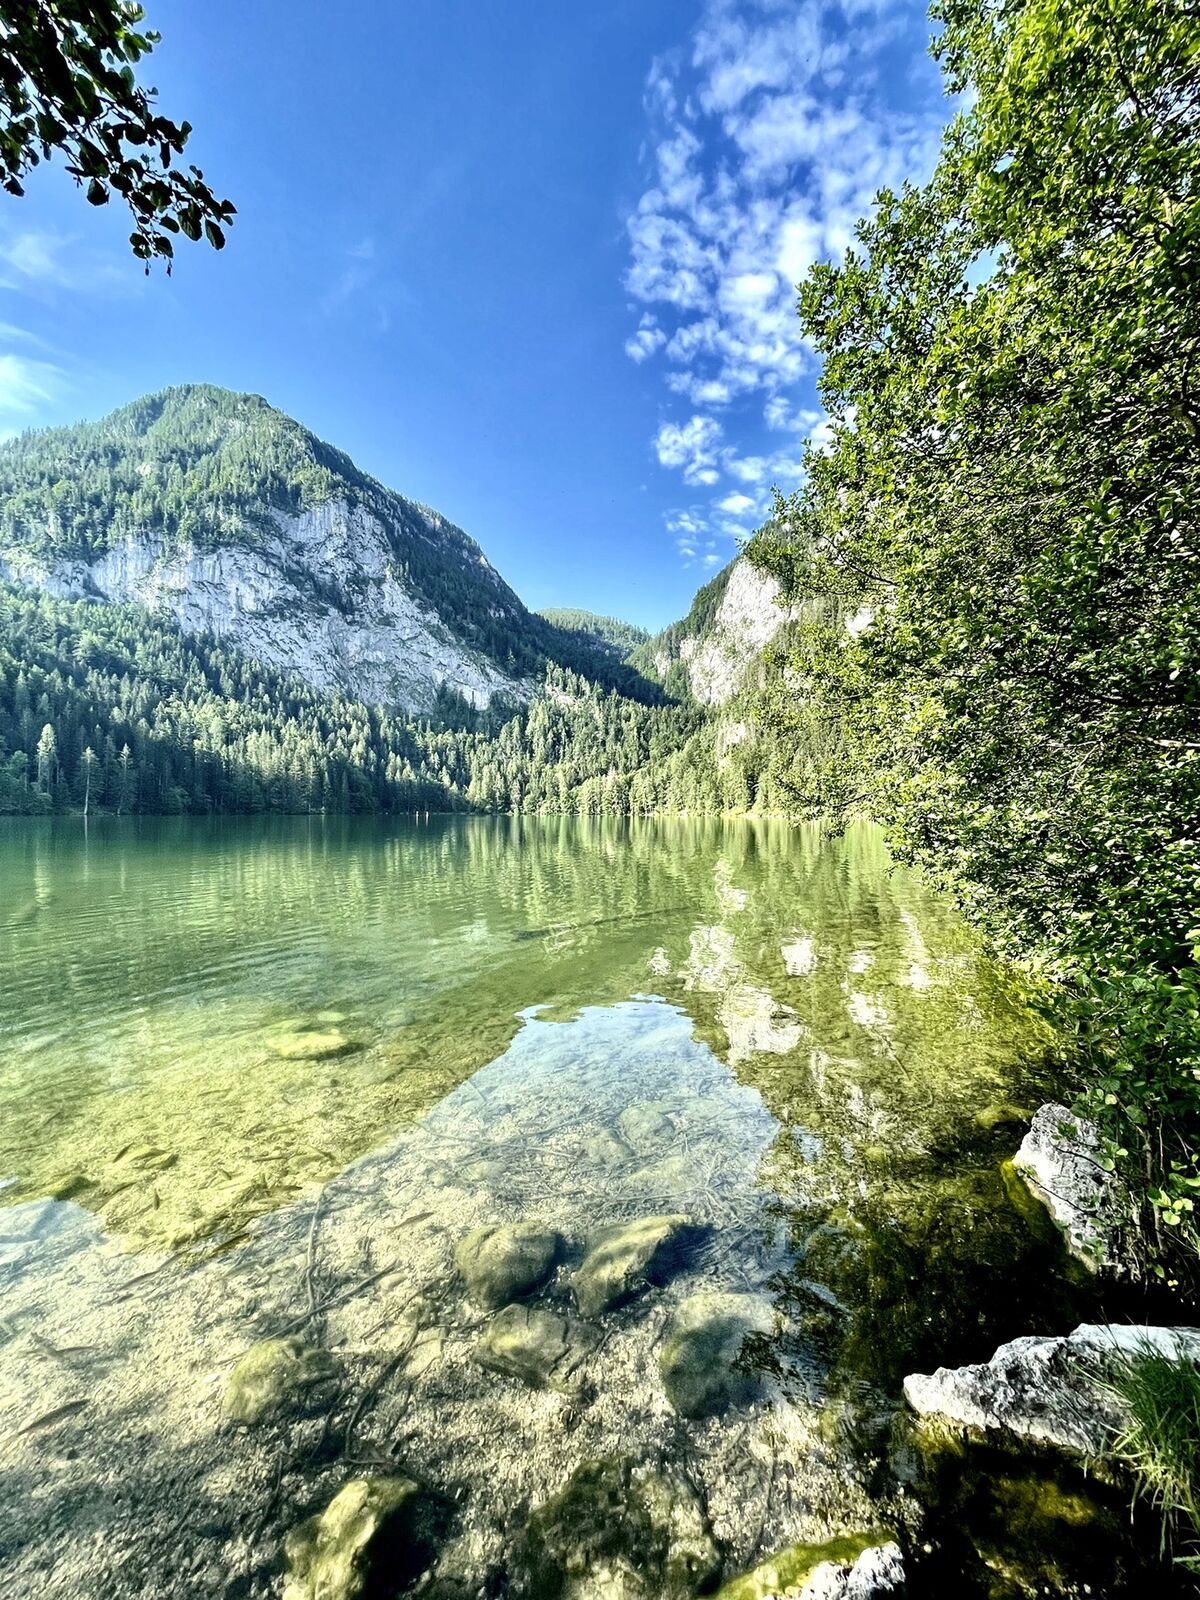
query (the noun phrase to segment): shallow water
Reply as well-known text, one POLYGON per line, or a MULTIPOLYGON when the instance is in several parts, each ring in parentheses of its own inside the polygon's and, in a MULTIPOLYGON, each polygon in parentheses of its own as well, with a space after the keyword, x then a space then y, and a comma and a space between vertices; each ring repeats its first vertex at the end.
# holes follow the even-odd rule
MULTIPOLYGON (((11 1511, 0 1531, 9 1594, 276 1594, 284 1533, 359 1471, 404 1470, 448 1495, 455 1513, 423 1592, 448 1596, 529 1594, 529 1530, 582 1463, 620 1458, 668 1480, 705 1523, 725 1579, 788 1546, 889 1527, 911 1546, 920 1592, 944 1592, 928 1530, 979 1490, 916 1447, 897 1406, 904 1373, 986 1356, 1005 1337, 1061 1329, 1093 1307, 1050 1232, 1008 1194, 999 1168, 1021 1131, 986 1112, 1038 1103, 1047 1040, 1013 980, 992 967, 948 907, 886 861, 877 834, 864 826, 835 841, 775 824, 433 818, 403 823, 308 820, 8 823, 0 831, 0 1487, 11 1511), (534 1304, 569 1316, 571 1274, 598 1229, 665 1213, 687 1216, 686 1243, 630 1302, 590 1319, 577 1384, 563 1394, 479 1366, 487 1316, 465 1299, 452 1251, 472 1226, 536 1219, 563 1237, 560 1265, 534 1304), (738 1383, 711 1416, 679 1416, 659 1368, 685 1299, 739 1294, 761 1321, 740 1356, 738 1383), (337 1380, 254 1428, 222 1420, 221 1397, 233 1362, 255 1341, 284 1333, 333 1352, 337 1380)), ((1111 1594, 1138 1565, 1106 1506, 1026 1462, 958 1528, 951 1593, 1083 1592, 1102 1547, 1111 1594)), ((631 1543, 621 1587, 536 1590, 597 1596, 665 1593, 631 1543)))

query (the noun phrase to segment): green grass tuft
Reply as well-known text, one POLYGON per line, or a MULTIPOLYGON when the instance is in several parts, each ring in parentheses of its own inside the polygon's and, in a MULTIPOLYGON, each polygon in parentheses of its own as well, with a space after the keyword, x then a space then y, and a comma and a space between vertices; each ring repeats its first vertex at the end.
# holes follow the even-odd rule
POLYGON ((1113 1440, 1112 1453, 1134 1474, 1136 1499, 1149 1501, 1163 1518, 1162 1546, 1176 1552, 1175 1559, 1193 1570, 1200 1570, 1200 1366, 1188 1361, 1174 1359, 1148 1348, 1124 1357, 1103 1389, 1118 1401, 1126 1420, 1113 1440))

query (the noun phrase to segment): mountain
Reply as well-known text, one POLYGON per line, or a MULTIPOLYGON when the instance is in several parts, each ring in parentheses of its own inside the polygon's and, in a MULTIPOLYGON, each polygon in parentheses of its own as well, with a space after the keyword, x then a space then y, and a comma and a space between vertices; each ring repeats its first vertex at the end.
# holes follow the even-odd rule
POLYGON ((752 565, 745 556, 739 556, 698 592, 687 615, 633 650, 629 660, 639 671, 660 681, 670 694, 713 707, 722 707, 751 686, 765 649, 794 617, 793 611, 779 605, 780 588, 775 579, 752 565))
POLYGON ((612 617, 576 608, 544 608, 538 614, 558 629, 570 633, 580 634, 624 661, 639 646, 652 638, 648 630, 612 617))
POLYGON ((140 604, 174 619, 186 634, 209 634, 321 691, 335 691, 362 702, 429 713, 449 694, 481 708, 497 695, 525 701, 548 664, 568 667, 633 695, 655 696, 604 642, 528 612, 469 536, 443 516, 375 482, 349 459, 260 398, 208 386, 184 386, 143 398, 97 422, 33 433, 0 445, 0 578, 60 597, 140 604))

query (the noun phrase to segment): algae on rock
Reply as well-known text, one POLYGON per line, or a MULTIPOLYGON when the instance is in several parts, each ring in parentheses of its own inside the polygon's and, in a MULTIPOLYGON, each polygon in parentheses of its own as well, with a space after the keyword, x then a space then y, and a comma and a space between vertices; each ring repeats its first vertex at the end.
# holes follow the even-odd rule
POLYGON ((420 1578, 432 1561, 450 1522, 449 1503, 407 1478, 375 1476, 355 1479, 346 1484, 322 1512, 293 1530, 286 1541, 288 1572, 284 1587, 284 1600, 367 1600, 401 1593, 420 1578))

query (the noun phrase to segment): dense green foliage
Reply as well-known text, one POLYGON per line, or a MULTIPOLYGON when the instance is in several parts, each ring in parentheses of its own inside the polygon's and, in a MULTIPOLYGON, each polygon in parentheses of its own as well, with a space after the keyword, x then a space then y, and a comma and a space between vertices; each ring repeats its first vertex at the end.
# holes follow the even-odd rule
POLYGON ((174 237, 204 238, 220 250, 235 207, 212 192, 198 167, 176 167, 191 134, 189 123, 176 124, 154 110, 156 91, 141 88, 133 71, 160 40, 158 33, 139 30, 145 14, 139 6, 111 0, 6 0, 0 20, 0 182, 10 194, 21 196, 26 173, 58 151, 65 155, 68 169, 93 205, 105 205, 114 192, 128 204, 135 224, 130 242, 135 256, 147 262, 157 257, 172 260, 174 237))
MULTIPOLYGON (((538 674, 548 662, 578 670, 636 697, 658 700, 658 690, 585 632, 562 629, 528 611, 488 563, 474 540, 439 515, 387 489, 359 470, 351 460, 257 396, 236 394, 211 385, 177 387, 147 396, 95 423, 29 433, 0 445, 0 549, 39 559, 92 558, 132 537, 154 535, 168 547, 258 545, 276 533, 275 514, 296 514, 335 500, 373 515, 385 532, 398 576, 436 612, 459 641, 485 654, 510 674, 538 674)), ((305 572, 304 582, 319 588, 320 572, 305 572)))
POLYGON ((486 713, 472 713, 459 696, 445 695, 440 718, 414 720, 317 691, 208 637, 187 635, 139 607, 63 601, 0 584, 0 812, 38 812, 84 806, 128 812, 284 811, 391 812, 419 809, 620 814, 661 810, 700 812, 777 808, 790 771, 776 771, 776 759, 796 759, 781 746, 757 741, 745 724, 717 724, 697 707, 634 701, 562 667, 548 668, 543 693, 526 707, 495 702, 486 713))
POLYGON ((609 648, 623 658, 651 637, 648 630, 606 615, 601 615, 577 608, 544 608, 538 614, 557 628, 566 632, 583 634, 609 648))
POLYGON ((836 723, 846 759, 827 768, 815 803, 836 809, 865 802, 888 823, 894 848, 952 884, 1003 947, 1055 977, 1095 1102, 1107 1110, 1118 1158, 1141 1169, 1159 1220, 1188 1234, 1200 1177, 1200 845, 1195 827, 1200 810, 1200 395, 1195 374, 1200 342, 1200 27, 1182 0, 944 0, 938 48, 952 91, 969 93, 928 187, 885 195, 842 267, 818 266, 801 290, 801 318, 824 359, 823 394, 835 426, 829 453, 810 452, 807 487, 779 506, 754 553, 795 592, 833 597, 827 621, 809 625, 773 717, 836 723), (840 620, 846 608, 865 608, 853 633, 840 620))

